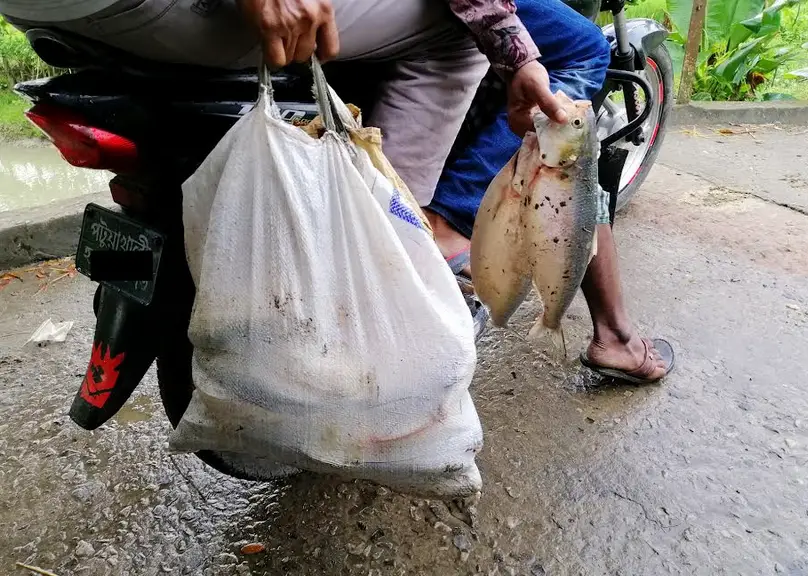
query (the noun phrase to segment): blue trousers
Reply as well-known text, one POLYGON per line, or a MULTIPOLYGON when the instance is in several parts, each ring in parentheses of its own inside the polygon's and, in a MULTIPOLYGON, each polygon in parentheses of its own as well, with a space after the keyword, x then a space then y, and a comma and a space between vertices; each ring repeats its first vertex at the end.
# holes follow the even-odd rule
MULTIPOLYGON (((521 145, 521 140, 509 128, 505 106, 504 84, 488 76, 481 86, 470 113, 473 126, 475 117, 482 118, 483 126, 474 126, 474 135, 468 142, 459 137, 458 144, 444 167, 432 201, 428 208, 442 216, 461 233, 470 238, 477 211, 487 188, 494 177, 505 165, 521 145), (487 113, 485 109, 493 103, 496 108, 487 113)), ((610 60, 610 46, 598 27, 559 0, 516 0, 517 13, 538 46, 541 56, 539 60, 548 71, 552 91, 562 90, 572 99, 591 99, 602 87, 610 60)))

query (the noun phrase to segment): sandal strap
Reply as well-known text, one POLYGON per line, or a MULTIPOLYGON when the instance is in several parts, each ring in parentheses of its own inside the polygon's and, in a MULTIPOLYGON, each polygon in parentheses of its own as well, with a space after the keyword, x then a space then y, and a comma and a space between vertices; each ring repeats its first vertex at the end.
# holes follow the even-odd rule
MULTIPOLYGON (((452 271, 456 275, 460 275, 464 269, 470 265, 471 260, 470 253, 470 249, 467 248, 447 258, 446 259, 447 263, 452 271)), ((467 275, 463 274, 461 275, 465 276, 467 275)))
POLYGON ((650 339, 643 338, 642 340, 645 350, 645 358, 642 364, 637 368, 631 371, 626 371, 626 374, 632 377, 642 379, 646 379, 653 373, 656 368, 656 363, 652 353, 653 347, 653 343, 650 339))

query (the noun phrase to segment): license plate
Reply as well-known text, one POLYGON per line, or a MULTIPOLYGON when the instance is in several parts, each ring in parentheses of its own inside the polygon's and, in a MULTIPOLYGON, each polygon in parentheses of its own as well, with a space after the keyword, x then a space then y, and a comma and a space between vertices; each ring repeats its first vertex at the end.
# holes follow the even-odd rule
POLYGON ((122 214, 91 203, 86 206, 76 256, 76 267, 78 271, 103 285, 115 290, 144 305, 149 305, 153 299, 156 279, 165 241, 164 236, 159 232, 122 214))

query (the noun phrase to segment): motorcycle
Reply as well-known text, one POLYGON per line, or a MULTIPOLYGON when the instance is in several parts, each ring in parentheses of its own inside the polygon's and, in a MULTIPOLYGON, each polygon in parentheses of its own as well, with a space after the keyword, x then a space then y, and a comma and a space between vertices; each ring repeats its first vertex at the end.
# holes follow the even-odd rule
MULTIPOLYGON (((112 210, 91 203, 86 206, 77 249, 76 269, 98 282, 93 304, 97 324, 89 365, 70 409, 70 416, 80 427, 93 431, 118 412, 156 360, 160 398, 171 425, 176 426, 188 405, 194 388, 191 369, 192 349, 187 334, 195 291, 185 258, 183 235, 181 186, 240 117, 253 109, 258 91, 257 74, 147 61, 107 46, 57 30, 34 27, 25 33, 35 52, 49 65, 70 70, 65 75, 19 83, 14 89, 34 104, 25 115, 48 136, 67 162, 77 167, 108 170, 115 175, 108 185, 116 208, 112 210)), ((611 44, 611 63, 603 88, 593 100, 601 143, 600 184, 612 194, 611 214, 625 206, 648 174, 662 143, 672 102, 673 65, 663 43, 668 31, 652 19, 626 19, 623 0, 566 0, 575 9, 594 22, 599 12, 612 12, 615 22, 601 29, 611 44)), ((303 126, 317 116, 308 71, 291 67, 273 76, 273 91, 284 121, 303 126)), ((255 479, 235 455, 200 451, 197 455, 214 468, 236 477, 255 479)), ((328 77, 341 79, 337 90, 347 100, 364 106, 360 96, 353 98, 349 88, 374 75, 361 67, 328 77)))

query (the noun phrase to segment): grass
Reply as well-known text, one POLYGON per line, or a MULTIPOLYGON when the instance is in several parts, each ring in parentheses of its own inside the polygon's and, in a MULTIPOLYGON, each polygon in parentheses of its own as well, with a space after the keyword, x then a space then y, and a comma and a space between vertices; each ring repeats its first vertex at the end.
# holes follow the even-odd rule
POLYGON ((30 138, 43 138, 41 132, 28 122, 23 113, 29 107, 28 103, 14 93, 7 90, 0 90, 0 140, 12 140, 30 138))

